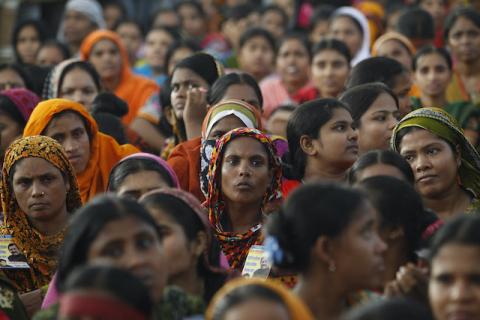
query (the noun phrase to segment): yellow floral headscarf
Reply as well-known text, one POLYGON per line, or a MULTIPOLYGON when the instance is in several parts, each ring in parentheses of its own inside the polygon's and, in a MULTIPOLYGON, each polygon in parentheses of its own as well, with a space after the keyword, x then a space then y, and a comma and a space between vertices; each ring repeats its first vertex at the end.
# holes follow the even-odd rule
POLYGON ((394 151, 399 152, 400 140, 398 134, 402 129, 410 127, 417 127, 428 131, 456 146, 460 147, 461 164, 458 172, 460 179, 462 185, 473 193, 475 197, 480 197, 480 156, 476 149, 473 147, 465 137, 462 129, 453 116, 441 109, 437 108, 420 108, 406 115, 397 125, 394 130, 391 140, 391 147, 394 151))
POLYGON ((31 268, 29 275, 15 270, 4 270, 5 274, 16 283, 20 291, 28 291, 36 289, 48 284, 56 268, 57 258, 57 251, 63 242, 65 229, 55 235, 42 235, 31 226, 26 215, 18 206, 10 184, 10 171, 17 162, 25 158, 36 157, 44 159, 59 169, 68 180, 70 185, 66 200, 67 209, 70 214, 82 205, 78 186, 73 168, 59 143, 47 136, 29 136, 13 142, 6 152, 2 172, 1 200, 4 219, 1 231, 2 235, 11 235, 15 244, 26 257, 31 268))

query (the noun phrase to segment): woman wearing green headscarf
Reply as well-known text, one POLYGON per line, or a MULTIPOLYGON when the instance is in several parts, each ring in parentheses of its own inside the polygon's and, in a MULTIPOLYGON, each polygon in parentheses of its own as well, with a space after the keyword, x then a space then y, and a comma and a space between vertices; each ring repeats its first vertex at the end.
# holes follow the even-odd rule
POLYGON ((443 221, 459 214, 473 212, 480 208, 478 198, 480 194, 480 155, 465 137, 463 131, 453 116, 441 109, 435 108, 421 108, 406 115, 398 124, 394 130, 391 142, 392 149, 400 153, 410 164, 415 176, 415 186, 422 197, 426 206, 436 212, 443 221))

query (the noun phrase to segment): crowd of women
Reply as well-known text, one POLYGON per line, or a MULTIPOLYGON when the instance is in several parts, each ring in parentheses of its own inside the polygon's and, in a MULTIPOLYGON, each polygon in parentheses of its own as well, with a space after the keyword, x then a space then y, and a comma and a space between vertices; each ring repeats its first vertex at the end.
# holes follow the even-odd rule
POLYGON ((475 1, 420 0, 407 1, 312 1, 274 0, 264 5, 254 1, 228 0, 223 3, 189 0, 166 3, 146 22, 129 19, 127 10, 118 1, 68 0, 56 35, 47 34, 40 20, 20 20, 11 38, 16 63, 0 65, 0 139, 2 219, 0 229, 0 319, 133 319, 284 320, 436 319, 480 319, 480 11, 475 1))

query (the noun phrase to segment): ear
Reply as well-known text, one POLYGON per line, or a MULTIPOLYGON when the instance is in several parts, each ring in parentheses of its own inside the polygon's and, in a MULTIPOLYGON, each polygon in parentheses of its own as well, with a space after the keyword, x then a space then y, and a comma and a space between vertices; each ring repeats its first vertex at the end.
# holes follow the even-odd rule
POLYGON ((65 183, 66 189, 66 193, 67 193, 69 192, 71 187, 70 183, 68 179, 66 179, 65 183))
POLYGON ((306 135, 301 135, 299 143, 301 148, 304 153, 310 156, 315 156, 317 153, 317 149, 316 151, 315 145, 312 138, 306 135))
POLYGON ((196 238, 194 240, 191 244, 191 250, 196 257, 198 257, 204 253, 207 248, 207 234, 203 231, 199 231, 197 234, 196 238))
POLYGON ((173 107, 169 106, 165 106, 164 109, 164 113, 167 120, 170 125, 174 126, 176 122, 176 118, 173 109, 173 107))
POLYGON ((324 236, 320 236, 316 241, 311 251, 311 255, 314 257, 328 268, 330 265, 335 264, 334 257, 334 253, 332 240, 328 237, 324 236))

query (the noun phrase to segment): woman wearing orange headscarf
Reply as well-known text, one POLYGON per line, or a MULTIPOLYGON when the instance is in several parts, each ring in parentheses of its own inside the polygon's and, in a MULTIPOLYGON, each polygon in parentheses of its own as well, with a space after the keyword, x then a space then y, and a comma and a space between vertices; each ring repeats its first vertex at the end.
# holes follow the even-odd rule
POLYGON ((95 121, 81 104, 63 99, 50 99, 38 104, 28 121, 24 130, 24 136, 41 135, 50 136, 59 142, 65 150, 68 158, 74 168, 78 182, 82 199, 84 203, 99 193, 105 192, 107 187, 109 174, 113 166, 122 158, 140 151, 130 144, 120 145, 111 137, 100 133, 95 121))

